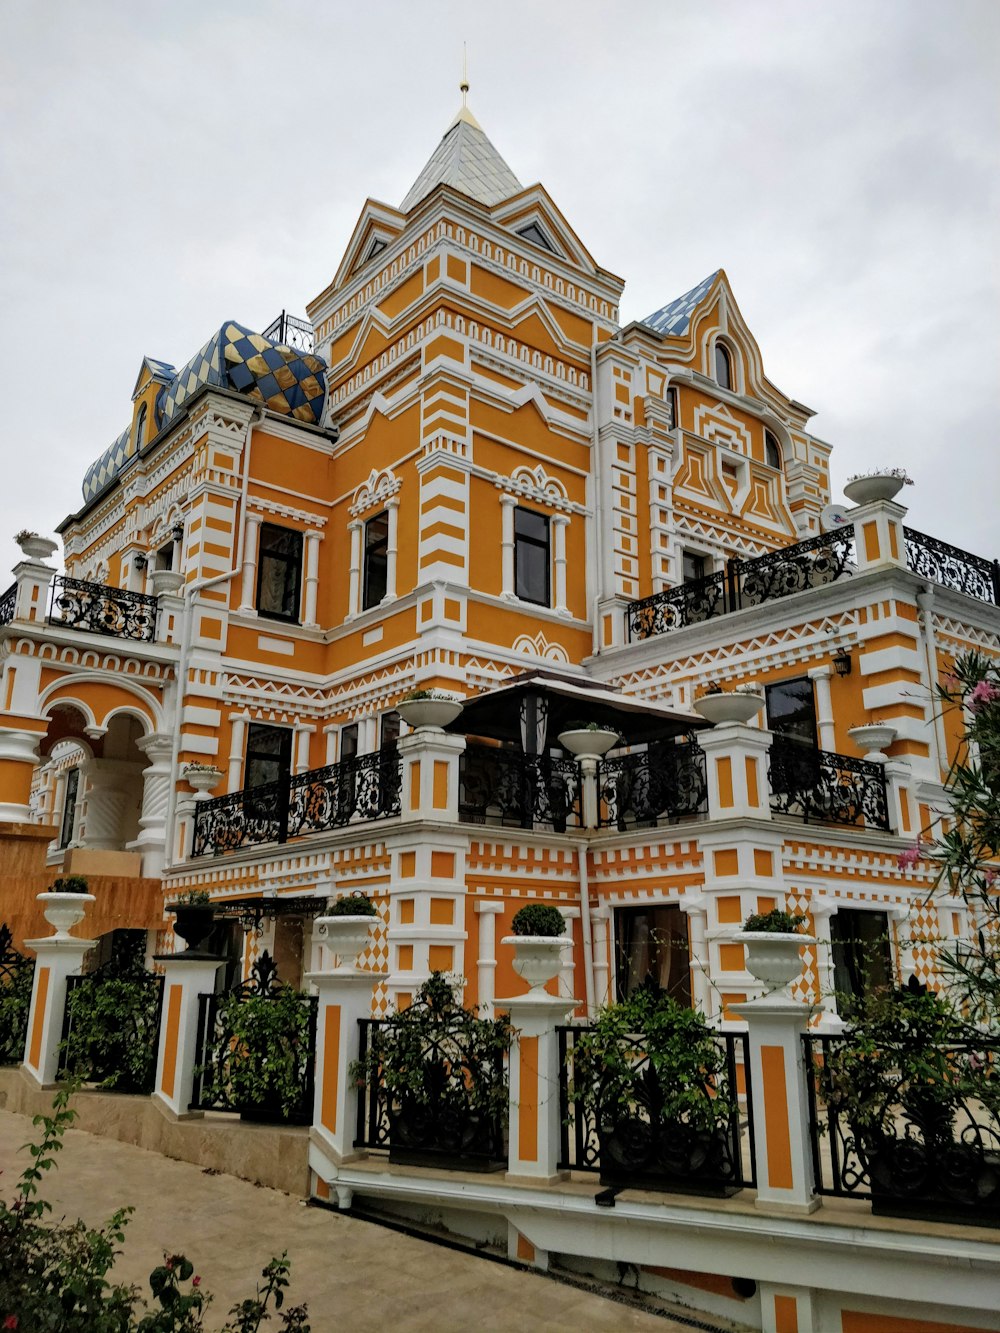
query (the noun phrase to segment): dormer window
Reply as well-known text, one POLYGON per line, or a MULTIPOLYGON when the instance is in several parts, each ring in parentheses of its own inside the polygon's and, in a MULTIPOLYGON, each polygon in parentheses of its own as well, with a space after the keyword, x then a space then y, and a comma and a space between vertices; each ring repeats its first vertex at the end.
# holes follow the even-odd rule
POLYGON ((715 378, 718 386, 726 390, 731 390, 733 386, 732 381, 732 367, 730 354, 727 348, 721 343, 715 343, 715 378))
POLYGON ((147 408, 144 403, 140 408, 137 418, 135 430, 135 453, 140 452, 145 442, 147 418, 147 408))
POLYGON ((380 253, 387 248, 387 241, 379 237, 375 237, 372 241, 368 249, 364 262, 369 262, 380 253))
POLYGON ((553 252, 553 247, 548 238, 536 222, 531 222, 525 227, 518 229, 517 234, 532 243, 553 252))
POLYGON ((768 466, 780 470, 782 465, 782 456, 780 447, 776 438, 770 431, 765 430, 764 437, 765 461, 768 466))

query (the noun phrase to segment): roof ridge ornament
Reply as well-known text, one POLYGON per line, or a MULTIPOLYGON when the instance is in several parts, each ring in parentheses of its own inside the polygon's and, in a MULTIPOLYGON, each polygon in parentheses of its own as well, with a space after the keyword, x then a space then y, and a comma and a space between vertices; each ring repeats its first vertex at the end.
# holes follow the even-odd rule
POLYGON ((462 97, 462 104, 456 116, 449 127, 449 132, 457 124, 463 121, 478 129, 482 128, 468 107, 467 99, 469 90, 467 55, 467 43, 463 42, 463 65, 462 80, 459 86, 462 97))

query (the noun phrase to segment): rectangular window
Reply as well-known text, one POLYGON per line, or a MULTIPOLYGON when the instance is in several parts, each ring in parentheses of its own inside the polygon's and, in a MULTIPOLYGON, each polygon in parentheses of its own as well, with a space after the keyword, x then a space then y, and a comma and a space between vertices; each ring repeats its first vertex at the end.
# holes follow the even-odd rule
POLYGON ((364 556, 363 609, 368 609, 380 604, 387 592, 388 536, 389 523, 387 510, 366 521, 364 529, 364 556))
POLYGON ((288 779, 290 772, 293 733, 291 728, 251 723, 248 728, 244 781, 245 788, 253 788, 288 779))
POLYGON ((74 832, 79 784, 79 768, 75 767, 68 770, 66 777, 64 802, 59 842, 59 847, 64 848, 71 842, 74 832))
POLYGON ((532 510, 517 507, 514 512, 515 562, 515 594, 522 600, 545 606, 550 606, 550 555, 549 518, 532 510))
POLYGON ((359 747, 359 728, 357 722, 343 727, 340 734, 340 760, 349 760, 357 756, 359 747))
POLYGON ((809 677, 801 677, 776 683, 765 687, 766 709, 769 729, 777 735, 801 741, 815 748, 817 744, 817 732, 813 685, 809 677))
POLYGON ((263 523, 260 532, 257 590, 257 611, 262 616, 298 623, 299 617, 303 539, 301 532, 263 523))
POLYGON ((886 912, 840 908, 830 919, 835 988, 840 1015, 848 1016, 855 1002, 879 989, 885 989, 893 985, 888 918, 886 912))
POLYGON ((677 906, 659 905, 632 909, 618 909, 615 914, 615 936, 617 944, 616 990, 620 1002, 641 987, 652 989, 657 993, 664 993, 688 1008, 691 1003, 689 934, 687 917, 677 906))
POLYGON ((174 547, 174 543, 171 541, 163 546, 156 552, 155 559, 155 568, 158 570, 172 570, 173 565, 174 547))
POLYGON ((686 583, 700 580, 706 576, 706 557, 689 551, 684 551, 682 557, 682 581, 686 583))
POLYGON ((400 717, 397 711, 393 710, 382 715, 380 721, 380 749, 396 749, 400 734, 400 717))

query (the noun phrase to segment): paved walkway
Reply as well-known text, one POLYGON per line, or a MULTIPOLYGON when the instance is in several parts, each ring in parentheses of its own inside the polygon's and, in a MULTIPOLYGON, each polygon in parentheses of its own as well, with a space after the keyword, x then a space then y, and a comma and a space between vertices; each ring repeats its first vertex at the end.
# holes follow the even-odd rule
MULTIPOLYGON (((219 1328, 232 1304, 253 1292, 258 1271, 270 1257, 287 1248, 293 1265, 288 1303, 308 1302, 313 1333, 326 1333, 349 1325, 356 1333, 419 1330, 533 1331, 648 1330, 652 1333, 690 1333, 691 1325, 643 1312, 572 1286, 325 1210, 308 1207, 293 1197, 131 1146, 72 1130, 42 1190, 56 1216, 83 1217, 89 1224, 101 1223, 121 1204, 135 1205, 123 1255, 114 1269, 116 1280, 138 1283, 148 1295, 147 1276, 165 1251, 186 1253, 214 1298, 206 1327, 219 1328)), ((27 1155, 19 1150, 34 1132, 28 1119, 0 1110, 0 1186, 8 1200, 27 1155)))

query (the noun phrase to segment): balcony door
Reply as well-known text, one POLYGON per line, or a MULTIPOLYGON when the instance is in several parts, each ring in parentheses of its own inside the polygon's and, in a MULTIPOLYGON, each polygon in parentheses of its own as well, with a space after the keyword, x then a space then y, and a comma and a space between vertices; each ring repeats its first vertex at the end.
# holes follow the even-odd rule
POLYGON ((816 713, 812 681, 807 676, 778 682, 765 687, 767 725, 775 737, 771 777, 772 792, 779 796, 809 792, 816 788, 820 778, 816 713))
POLYGON ((882 911, 840 908, 830 919, 835 992, 841 1014, 847 1017, 858 1002, 878 990, 889 988, 893 983, 888 916, 882 911))
POLYGON ((616 967, 616 997, 621 1002, 642 986, 666 994, 688 1008, 691 1004, 689 931, 687 915, 674 905, 650 905, 641 907, 617 909, 615 915, 616 967))

